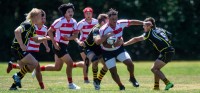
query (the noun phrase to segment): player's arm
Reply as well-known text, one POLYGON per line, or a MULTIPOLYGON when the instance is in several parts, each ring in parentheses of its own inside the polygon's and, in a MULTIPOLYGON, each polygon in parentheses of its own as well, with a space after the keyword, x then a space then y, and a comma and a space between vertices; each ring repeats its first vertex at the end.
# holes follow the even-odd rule
POLYGON ((97 35, 95 38, 95 43, 98 45, 102 44, 105 40, 106 41, 107 38, 111 36, 116 35, 112 32, 108 33, 104 35, 100 36, 101 35, 97 35))
POLYGON ((115 44, 114 42, 114 47, 120 46, 123 45, 124 42, 122 36, 120 39, 119 38, 115 44))
POLYGON ((33 41, 37 43, 43 43, 45 41, 50 39, 50 37, 48 36, 42 37, 34 36, 36 37, 32 37, 33 41))
POLYGON ((152 25, 151 22, 146 22, 138 20, 129 20, 129 25, 152 25))
POLYGON ((22 40, 21 34, 23 31, 23 29, 20 25, 17 29, 16 27, 14 34, 15 32, 15 37, 20 46, 20 48, 24 51, 26 51, 27 47, 26 49, 26 44, 25 46, 22 40))
POLYGON ((46 52, 50 52, 50 48, 49 48, 47 40, 46 39, 43 43, 46 49, 46 52))
POLYGON ((144 36, 137 36, 139 37, 135 37, 129 40, 122 45, 126 46, 139 42, 144 40, 144 36))

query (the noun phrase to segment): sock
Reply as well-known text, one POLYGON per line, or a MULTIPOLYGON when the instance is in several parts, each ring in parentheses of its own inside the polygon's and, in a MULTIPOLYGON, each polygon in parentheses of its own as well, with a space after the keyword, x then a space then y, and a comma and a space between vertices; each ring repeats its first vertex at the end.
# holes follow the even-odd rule
POLYGON ((72 83, 73 82, 71 77, 68 77, 68 83, 72 83))
POLYGON ((40 69, 41 71, 45 71, 45 66, 41 66, 40 69))
POLYGON ((159 82, 155 82, 154 85, 154 89, 158 89, 159 87, 159 82))
POLYGON ((44 85, 43 82, 39 82, 40 88, 43 89, 44 89, 44 85))
POLYGON ((97 79, 98 68, 94 68, 92 69, 93 73, 93 80, 97 79))
POLYGON ((28 68, 26 64, 22 69, 19 70, 21 71, 16 74, 22 79, 28 71, 28 68))
POLYGON ((163 81, 165 84, 166 85, 171 82, 166 78, 164 79, 163 80, 163 81))
POLYGON ((117 82, 118 86, 121 87, 119 86, 124 86, 121 82, 117 82))
POLYGON ((107 70, 105 70, 102 68, 99 74, 98 79, 101 81, 105 74, 106 74, 107 70))
POLYGON ((12 68, 17 68, 17 64, 12 64, 12 68))
POLYGON ((84 77, 84 80, 88 80, 88 77, 84 77))
POLYGON ((73 67, 75 68, 76 67, 76 63, 73 63, 73 67))

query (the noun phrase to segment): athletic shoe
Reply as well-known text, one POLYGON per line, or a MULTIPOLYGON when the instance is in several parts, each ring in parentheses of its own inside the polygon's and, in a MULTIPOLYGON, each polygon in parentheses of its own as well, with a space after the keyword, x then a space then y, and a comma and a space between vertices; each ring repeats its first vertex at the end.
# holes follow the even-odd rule
POLYGON ((128 80, 132 83, 132 85, 135 87, 139 87, 139 83, 137 82, 135 78, 132 78, 128 80))
POLYGON ((174 84, 172 83, 168 83, 165 88, 165 90, 170 90, 168 89, 173 88, 174 84))
POLYGON ((36 70, 34 69, 32 73, 32 78, 35 78, 36 74, 36 70))
POLYGON ((7 73, 11 73, 9 72, 13 69, 12 66, 12 62, 10 61, 8 62, 7 73))
POLYGON ((84 83, 90 83, 90 81, 88 80, 84 80, 84 83))
POLYGON ((100 90, 100 83, 98 79, 95 79, 93 83, 95 90, 100 90))
POLYGON ((20 88, 22 87, 21 84, 21 80, 19 76, 15 73, 12 78, 13 78, 16 85, 17 86, 20 88))
POLYGON ((17 90, 17 88, 15 84, 13 83, 9 90, 17 90))
POLYGON ((125 90, 125 89, 124 85, 120 86, 119 87, 120 90, 125 90))
POLYGON ((73 83, 71 83, 68 85, 69 89, 80 89, 80 87, 73 83))

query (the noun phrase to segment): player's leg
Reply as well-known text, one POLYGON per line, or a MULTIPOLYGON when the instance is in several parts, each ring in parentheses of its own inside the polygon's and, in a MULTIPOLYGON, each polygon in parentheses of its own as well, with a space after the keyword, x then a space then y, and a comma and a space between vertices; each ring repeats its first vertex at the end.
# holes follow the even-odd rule
POLYGON ((115 58, 112 58, 106 61, 105 62, 106 65, 110 72, 113 79, 118 85, 120 89, 121 90, 125 90, 125 88, 123 84, 122 84, 120 79, 118 73, 117 74, 116 62, 115 58))
POLYGON ((105 74, 107 73, 108 69, 106 66, 106 65, 103 59, 101 59, 103 58, 99 59, 99 62, 100 60, 103 65, 102 70, 101 68, 100 72, 98 76, 98 80, 100 81, 101 84, 101 81, 105 74))
POLYGON ((80 87, 74 84, 72 78, 72 71, 73 65, 73 61, 68 53, 66 54, 62 57, 61 56, 62 61, 66 63, 67 65, 66 72, 69 85, 69 89, 80 89, 80 87))
MULTIPOLYGON (((154 63, 151 69, 151 70, 154 74, 154 76, 158 76, 165 84, 166 85, 165 90, 168 90, 174 86, 173 83, 172 83, 169 81, 161 70, 161 68, 162 68, 169 62, 170 62, 174 54, 174 51, 170 51, 170 52, 161 53, 159 56, 159 57, 154 63)), ((156 77, 155 77, 153 78, 158 78, 156 77)))
POLYGON ((93 53, 95 52, 90 51, 88 52, 87 53, 87 57, 92 64, 92 68, 93 76, 93 80, 97 79, 98 69, 98 59, 94 61, 92 61, 93 57, 97 56, 93 53))
POLYGON ((22 58, 20 62, 24 62, 22 63, 27 64, 25 65, 21 68, 19 72, 15 73, 13 76, 14 82, 11 87, 10 89, 12 90, 12 89, 17 87, 17 85, 20 89, 21 87, 21 80, 25 75, 27 72, 32 72, 33 70, 38 64, 37 60, 29 53, 30 54, 28 54, 23 58, 22 58))
POLYGON ((20 69, 19 64, 14 63, 11 61, 9 61, 8 64, 7 69, 7 73, 11 73, 9 72, 13 69, 20 69))
POLYGON ((40 64, 39 63, 35 70, 37 72, 35 72, 37 80, 39 84, 41 89, 44 89, 44 85, 42 76, 40 68, 40 64))
POLYGON ((62 69, 63 65, 63 61, 59 58, 58 57, 55 53, 54 57, 55 61, 55 64, 51 64, 43 66, 40 67, 41 71, 60 71, 62 69))
POLYGON ((139 87, 139 84, 135 78, 134 73, 134 64, 133 64, 130 56, 127 52, 123 50, 117 57, 118 60, 124 63, 127 67, 127 69, 129 72, 130 77, 129 80, 132 84, 134 87, 139 87))

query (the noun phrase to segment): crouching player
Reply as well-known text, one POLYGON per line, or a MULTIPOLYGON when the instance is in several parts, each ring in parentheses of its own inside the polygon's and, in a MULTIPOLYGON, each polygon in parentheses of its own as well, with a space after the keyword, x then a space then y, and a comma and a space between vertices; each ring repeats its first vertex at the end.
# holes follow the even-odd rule
MULTIPOLYGON (((13 76, 14 82, 10 88, 10 90, 17 90, 17 87, 21 88, 21 80, 25 75, 27 72, 31 72, 38 66, 38 62, 35 58, 33 53, 29 51, 27 51, 28 47, 29 45, 30 47, 30 41, 28 40, 31 40, 37 43, 44 42, 42 41, 49 39, 46 37, 39 37, 34 35, 36 35, 36 31, 35 24, 39 24, 42 23, 42 16, 43 12, 39 9, 35 8, 33 8, 28 14, 25 21, 17 28, 16 27, 15 33, 15 37, 12 44, 11 48, 11 52, 12 52, 15 58, 15 59, 19 61, 18 64, 19 62, 20 71, 14 74, 13 76)), ((42 78, 41 73, 39 73, 40 79, 41 80, 37 80, 41 82, 42 82, 42 78)))
POLYGON ((168 90, 174 86, 173 83, 172 83, 166 78, 164 74, 160 69, 164 67, 168 62, 170 62, 173 57, 175 53, 175 49, 173 47, 170 42, 169 36, 170 36, 166 30, 159 28, 157 28, 155 23, 155 19, 151 17, 144 19, 145 22, 150 22, 153 24, 151 25, 145 25, 143 26, 144 30, 145 33, 143 35, 136 37, 135 37, 124 43, 124 46, 126 46, 140 41, 147 40, 151 41, 154 46, 160 53, 160 54, 156 60, 155 61, 151 69, 151 70, 154 74, 154 79, 155 81, 154 86, 154 90, 159 90, 159 80, 161 79, 165 84, 166 85, 165 90, 168 90))

